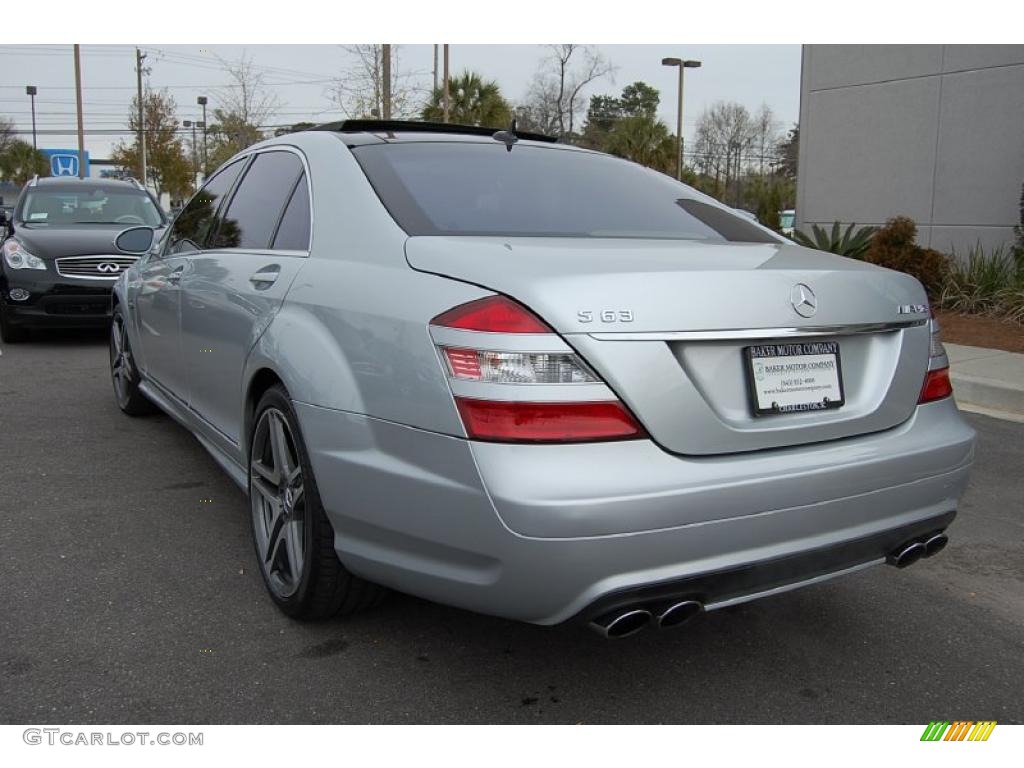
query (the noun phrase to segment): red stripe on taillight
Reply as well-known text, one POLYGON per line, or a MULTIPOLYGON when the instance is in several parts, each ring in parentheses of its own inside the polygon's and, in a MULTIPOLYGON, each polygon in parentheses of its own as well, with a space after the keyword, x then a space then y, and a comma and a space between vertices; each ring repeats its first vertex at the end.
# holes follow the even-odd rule
POLYGON ((504 296, 495 295, 460 305, 436 317, 431 321, 432 325, 466 330, 497 333, 553 333, 552 329, 539 318, 523 306, 504 296))
POLYGON ((949 367, 928 371, 922 389, 919 399, 919 404, 922 404, 942 399, 951 395, 953 391, 949 375, 949 367))
POLYGON ((482 372, 477 351, 468 349, 454 348, 445 348, 443 352, 449 364, 452 374, 458 377, 473 380, 478 380, 482 378, 482 372))
POLYGON ((456 403, 469 437, 478 440, 501 442, 561 443, 633 439, 646 437, 644 430, 625 407, 617 401, 593 402, 553 402, 549 403, 502 401, 495 401, 456 397, 456 403))

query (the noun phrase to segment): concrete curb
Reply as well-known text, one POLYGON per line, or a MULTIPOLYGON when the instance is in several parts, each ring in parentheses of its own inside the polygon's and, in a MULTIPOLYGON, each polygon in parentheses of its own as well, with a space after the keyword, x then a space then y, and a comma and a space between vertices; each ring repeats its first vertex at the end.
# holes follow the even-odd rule
POLYGON ((984 409, 1003 412, 1020 416, 1024 415, 1024 355, 977 347, 945 344, 950 361, 950 376, 957 401, 966 405, 972 405, 984 409))

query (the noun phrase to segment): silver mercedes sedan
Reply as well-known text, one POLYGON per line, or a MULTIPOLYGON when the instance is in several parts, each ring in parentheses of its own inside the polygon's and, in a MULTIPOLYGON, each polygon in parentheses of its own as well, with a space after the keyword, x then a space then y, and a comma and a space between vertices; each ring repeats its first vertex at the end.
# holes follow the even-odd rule
POLYGON ((910 276, 798 246, 691 188, 630 162, 523 133, 424 123, 346 121, 256 144, 221 167, 187 205, 158 245, 139 227, 122 233, 119 246, 142 256, 115 284, 110 356, 116 403, 132 417, 159 407, 190 430, 250 499, 256 556, 270 596, 290 617, 316 619, 364 610, 391 588, 462 608, 543 625, 579 620, 610 638, 681 625, 699 614, 885 562, 901 568, 942 549, 972 462, 975 436, 952 400, 948 364, 923 288, 910 276))

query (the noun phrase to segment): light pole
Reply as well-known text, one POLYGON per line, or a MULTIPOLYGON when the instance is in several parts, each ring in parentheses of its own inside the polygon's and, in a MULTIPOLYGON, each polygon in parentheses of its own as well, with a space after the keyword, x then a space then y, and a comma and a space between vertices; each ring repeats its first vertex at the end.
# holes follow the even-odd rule
POLYGON ((382 119, 388 122, 391 118, 391 102, 392 98, 391 89, 391 44, 382 44, 382 119))
POLYGON ((26 87, 26 94, 30 96, 31 100, 33 146, 33 150, 37 149, 36 126, 36 120, 34 102, 35 104, 35 97, 37 93, 37 86, 30 85, 26 87))
POLYGON ((449 44, 443 44, 443 90, 442 94, 443 122, 448 124, 450 109, 450 95, 449 86, 450 82, 449 61, 449 44))
POLYGON ((667 66, 674 66, 679 68, 678 79, 677 131, 677 142, 676 175, 678 180, 682 180, 683 156, 683 107, 684 85, 684 69, 689 68, 697 68, 701 66, 701 61, 695 60, 686 60, 672 57, 662 58, 662 65, 667 66))
POLYGON ((207 96, 199 96, 197 99, 197 104, 202 106, 203 116, 202 126, 203 132, 203 173, 204 179, 208 171, 207 138, 207 118, 206 109, 208 101, 207 96))
POLYGON ((193 170, 193 190, 195 190, 197 186, 198 162, 196 148, 196 122, 189 120, 183 120, 182 124, 186 129, 191 128, 192 132, 192 148, 193 170))

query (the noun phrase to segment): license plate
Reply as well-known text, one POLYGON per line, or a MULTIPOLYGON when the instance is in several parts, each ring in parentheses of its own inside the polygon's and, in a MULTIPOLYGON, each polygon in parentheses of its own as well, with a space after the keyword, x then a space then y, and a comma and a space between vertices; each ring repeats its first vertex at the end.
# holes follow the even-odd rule
POLYGON ((835 342, 802 342, 751 346, 744 349, 747 365, 748 386, 754 415, 759 416, 840 408, 844 403, 839 344, 835 342))

